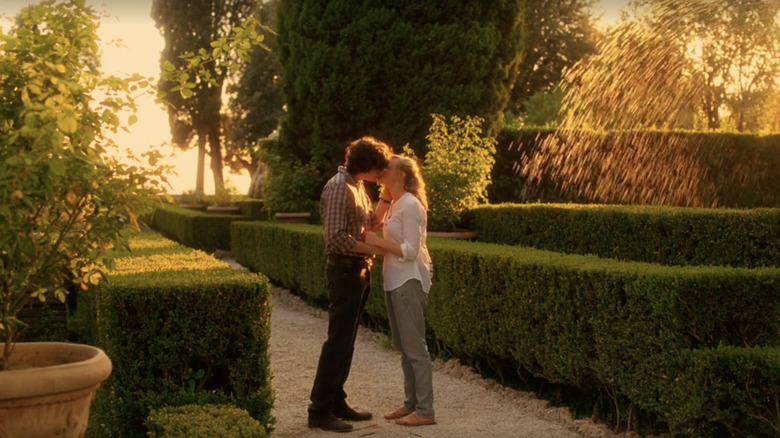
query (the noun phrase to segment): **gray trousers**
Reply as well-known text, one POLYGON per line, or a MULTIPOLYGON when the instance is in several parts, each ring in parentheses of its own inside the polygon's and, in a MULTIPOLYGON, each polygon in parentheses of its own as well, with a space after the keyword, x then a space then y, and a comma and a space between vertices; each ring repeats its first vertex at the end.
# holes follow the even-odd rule
POLYGON ((396 349, 401 353, 401 361, 404 378, 404 386, 405 398, 404 407, 408 410, 417 412, 419 416, 426 418, 435 418, 433 404, 432 364, 426 342, 424 312, 427 305, 427 294, 423 292, 421 282, 417 280, 409 280, 396 289, 385 292, 385 297, 393 344, 396 349))

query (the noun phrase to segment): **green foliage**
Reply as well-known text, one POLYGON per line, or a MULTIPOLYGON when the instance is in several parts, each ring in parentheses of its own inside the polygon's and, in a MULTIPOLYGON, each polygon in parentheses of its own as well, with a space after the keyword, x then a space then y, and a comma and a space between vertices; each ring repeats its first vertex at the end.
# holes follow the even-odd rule
MULTIPOLYGON (((523 369, 546 380, 572 385, 592 394, 610 394, 616 414, 621 411, 621 399, 664 419, 676 435, 713 436, 710 431, 734 430, 746 436, 770 436, 780 425, 780 418, 775 414, 778 396, 780 325, 780 268, 685 267, 625 262, 588 255, 572 255, 513 246, 430 238, 428 244, 436 269, 426 319, 437 344, 456 357, 477 362, 500 373, 501 369, 523 369)), ((310 301, 321 302, 326 290, 323 270, 310 268, 325 264, 320 226, 240 222, 232 224, 233 249, 239 263, 266 274, 276 283, 304 294, 310 301)), ((387 319, 382 302, 380 270, 374 268, 367 312, 369 320, 387 319)), ((625 426, 625 417, 614 415, 618 426, 625 426)))
POLYGON ((316 300, 325 297, 326 291, 324 275, 325 258, 324 245, 320 226, 304 224, 282 224, 263 221, 259 222, 237 222, 231 225, 231 247, 237 262, 255 272, 261 272, 270 278, 273 282, 294 290, 303 292, 316 300))
POLYGON ((427 137, 428 143, 428 152, 424 158, 423 173, 427 186, 429 205, 428 217, 431 230, 448 231, 460 224, 462 214, 469 209, 476 207, 479 203, 488 201, 486 189, 490 181, 490 175, 494 162, 496 140, 491 137, 483 137, 481 126, 483 120, 478 117, 468 117, 461 119, 456 116, 451 116, 449 124, 440 114, 432 114, 433 121, 427 137))
POLYGON ((238 71, 239 77, 237 82, 228 86, 228 91, 231 95, 230 104, 231 130, 228 136, 234 145, 251 144, 262 140, 270 135, 278 127, 284 104, 281 80, 281 66, 278 59, 278 49, 275 35, 271 29, 275 28, 277 0, 260 4, 254 17, 268 27, 259 29, 269 36, 262 40, 262 44, 254 44, 249 52, 249 61, 242 63, 238 71))
POLYGON ((596 51, 598 41, 601 37, 593 11, 598 2, 593 0, 544 0, 527 2, 524 20, 526 32, 524 36, 525 49, 522 68, 518 70, 511 92, 508 108, 521 114, 525 112, 524 118, 532 117, 533 112, 528 106, 529 99, 536 94, 558 86, 563 72, 596 51))
MULTIPOLYGON (((180 61, 175 62, 170 59, 163 59, 162 64, 161 81, 174 83, 170 86, 161 87, 158 97, 165 101, 170 93, 179 93, 184 99, 193 97, 200 83, 210 87, 219 87, 227 72, 237 72, 241 67, 241 61, 250 62, 250 52, 253 47, 262 47, 266 51, 271 50, 263 44, 265 37, 264 31, 270 31, 253 16, 247 18, 229 31, 229 35, 220 37, 213 41, 208 42, 209 50, 205 47, 190 47, 179 55, 180 61)), ((161 21, 174 18, 171 16, 165 16, 161 21)), ((190 9, 191 5, 184 8, 190 9)), ((173 13, 181 12, 178 10, 173 13)))
POLYGON ((194 190, 190 190, 183 193, 176 198, 177 204, 192 205, 201 205, 205 206, 207 201, 207 197, 203 193, 199 193, 194 190))
POLYGON ((313 218, 318 217, 319 201, 319 193, 323 183, 321 173, 309 164, 304 164, 295 159, 287 160, 273 149, 269 147, 261 151, 261 158, 267 167, 262 186, 266 208, 271 215, 277 212, 310 212, 313 218))
POLYGON ((526 114, 524 117, 524 124, 532 126, 549 127, 555 127, 558 121, 559 113, 562 104, 563 92, 558 86, 552 90, 542 90, 538 91, 529 97, 524 103, 526 114))
MULTIPOLYGON (((687 188, 699 194, 703 200, 718 207, 743 208, 768 207, 780 207, 780 179, 776 178, 775 169, 780 168, 780 135, 760 135, 724 133, 675 131, 614 131, 597 135, 596 142, 604 153, 610 153, 612 144, 632 144, 633 138, 640 138, 643 143, 661 149, 666 146, 673 146, 678 158, 691 164, 690 169, 698 172, 697 179, 686 179, 687 188)), ((550 171, 544 172, 539 181, 528 182, 522 172, 518 172, 530 157, 534 156, 548 137, 555 134, 554 130, 547 128, 526 129, 517 130, 504 130, 497 137, 498 142, 496 160, 492 175, 492 185, 488 188, 490 203, 513 202, 569 202, 582 203, 603 202, 576 192, 561 190, 560 179, 550 171)), ((595 167, 587 169, 589 175, 597 176, 602 171, 597 161, 595 167)), ((565 142, 567 138, 577 138, 577 131, 557 138, 565 142)), ((648 183, 643 186, 650 190, 663 190, 648 183)), ((584 131, 583 135, 596 136, 593 132, 584 131)), ((565 149, 572 146, 564 143, 561 147, 565 149)))
POLYGON ((229 405, 187 405, 176 407, 165 407, 151 412, 146 422, 149 431, 148 436, 152 438, 266 438, 266 431, 259 422, 250 417, 246 411, 229 405))
POLYGON ((151 233, 144 233, 131 241, 131 250, 111 254, 115 268, 109 272, 110 282, 88 295, 95 310, 96 343, 112 358, 113 372, 100 396, 105 399, 97 404, 104 428, 116 437, 137 436, 143 433, 143 423, 153 409, 190 404, 233 404, 245 410, 268 430, 273 422, 270 412, 273 402, 269 366, 268 345, 270 333, 270 295, 267 278, 236 269, 202 252, 176 245, 151 233))
POLYGON ((577 204, 501 204, 476 207, 468 213, 470 227, 477 232, 479 241, 532 247, 554 251, 581 254, 593 254, 604 257, 671 265, 724 265, 748 267, 780 266, 780 209, 754 209, 750 210, 681 208, 650 206, 585 205, 577 204))
POLYGON ((668 400, 672 403, 661 403, 657 406, 669 423, 672 431, 681 436, 714 436, 718 433, 749 437, 768 437, 780 435, 780 347, 746 348, 724 346, 712 349, 683 351, 678 369, 669 369, 669 377, 679 379, 680 385, 660 385, 661 401, 668 400))
MULTIPOLYGON (((223 176, 222 117, 221 113, 223 84, 230 75, 238 71, 242 62, 248 62, 251 47, 261 46, 264 38, 260 23, 252 16, 257 4, 257 0, 211 0, 181 1, 153 0, 151 14, 166 43, 161 55, 161 75, 158 84, 158 98, 167 106, 170 126, 174 144, 185 149, 190 147, 193 140, 197 135, 199 152, 205 154, 208 143, 215 186, 219 190, 224 183, 223 176)), ((203 192, 203 168, 197 173, 196 192, 203 192)))
POLYGON ((281 2, 279 12, 279 58, 282 66, 285 98, 287 110, 283 117, 279 141, 303 163, 310 163, 323 174, 331 174, 343 160, 345 147, 349 141, 364 135, 372 135, 392 145, 409 144, 419 157, 425 155, 425 140, 431 113, 466 116, 472 115, 484 118, 486 134, 493 136, 500 128, 504 109, 523 49, 523 0, 504 0, 493 2, 466 0, 432 3, 413 0, 381 1, 350 0, 335 2, 303 0, 281 2))
POLYGON ((164 205, 154 210, 148 221, 149 226, 163 233, 176 241, 197 249, 209 252, 213 252, 218 249, 225 250, 230 250, 230 223, 239 220, 248 220, 245 209, 241 216, 230 216, 206 213, 187 209, 173 205, 164 205))
MULTIPOLYGON (((118 115, 125 110, 135 111, 133 92, 143 91, 149 84, 139 75, 123 78, 104 75, 95 68, 98 57, 97 37, 98 17, 82 0, 60 2, 46 1, 22 10, 9 34, 0 36, 0 200, 0 327, 6 346, 0 366, 3 370, 15 329, 24 324, 15 315, 29 300, 53 298, 63 301, 67 291, 64 286, 72 283, 84 289, 100 282, 104 269, 97 260, 110 245, 124 245, 123 228, 152 207, 151 197, 162 192, 161 183, 168 166, 158 166, 156 153, 147 154, 148 165, 135 160, 120 162, 116 159, 118 146, 106 135, 126 127, 118 115), (105 96, 99 102, 93 96, 105 96)), ((127 123, 132 124, 136 116, 130 116, 127 123)))

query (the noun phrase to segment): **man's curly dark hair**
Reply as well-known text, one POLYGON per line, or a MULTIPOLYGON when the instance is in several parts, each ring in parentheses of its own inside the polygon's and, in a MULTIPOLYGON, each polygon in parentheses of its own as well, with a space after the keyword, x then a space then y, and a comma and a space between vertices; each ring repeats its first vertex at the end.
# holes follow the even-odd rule
POLYGON ((347 172, 353 175, 361 173, 369 172, 373 170, 382 170, 387 168, 393 153, 390 147, 385 143, 369 136, 365 136, 351 142, 346 149, 346 168, 347 172))

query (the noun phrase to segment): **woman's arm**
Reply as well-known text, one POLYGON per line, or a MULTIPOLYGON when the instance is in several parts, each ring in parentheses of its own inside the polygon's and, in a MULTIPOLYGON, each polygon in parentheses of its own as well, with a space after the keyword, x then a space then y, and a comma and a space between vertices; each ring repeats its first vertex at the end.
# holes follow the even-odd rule
POLYGON ((403 252, 400 244, 384 239, 378 236, 372 232, 368 232, 365 239, 366 244, 374 246, 379 248, 385 251, 385 255, 389 254, 393 254, 403 258, 403 252))
POLYGON ((374 212, 376 220, 372 223, 374 224, 373 231, 377 231, 381 230, 387 213, 391 204, 392 200, 389 190, 384 190, 380 195, 376 210, 374 212))

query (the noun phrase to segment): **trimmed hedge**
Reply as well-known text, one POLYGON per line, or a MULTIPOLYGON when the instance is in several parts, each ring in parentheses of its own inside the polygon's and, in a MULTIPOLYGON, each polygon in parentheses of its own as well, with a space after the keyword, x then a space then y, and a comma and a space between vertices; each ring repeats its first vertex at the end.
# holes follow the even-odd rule
POLYGON ((169 204, 165 204, 155 210, 147 220, 150 227, 179 242, 192 248, 199 249, 210 253, 216 250, 230 250, 230 223, 239 220, 245 221, 262 214, 255 211, 258 205, 250 203, 241 207, 243 215, 250 211, 252 216, 245 215, 237 216, 211 214, 192 210, 169 204))
POLYGON ((165 407, 151 412, 146 422, 150 438, 263 438, 267 436, 265 430, 258 421, 250 417, 246 411, 229 405, 188 405, 175 407, 165 407))
POLYGON ((689 208, 649 206, 588 205, 580 204, 501 204, 479 206, 466 215, 471 229, 477 232, 477 239, 484 242, 526 246, 553 251, 581 254, 594 254, 601 257, 673 265, 712 265, 745 267, 780 266, 780 209, 756 209, 746 210, 689 208))
MULTIPOLYGON (((780 373, 780 362, 772 360, 780 353, 780 268, 682 267, 620 261, 593 256, 569 255, 520 247, 429 238, 429 247, 434 261, 435 275, 426 318, 438 341, 457 357, 483 359, 487 363, 501 363, 523 369, 554 382, 562 382, 595 392, 604 388, 665 420, 679 434, 700 435, 719 427, 731 427, 737 417, 773 411, 777 394, 770 392, 780 373), (714 392, 702 388, 702 376, 719 389, 714 392), (725 403, 718 411, 711 410, 708 404, 725 403), (760 374, 751 371, 758 363, 764 368, 760 374), (689 399, 694 393, 702 403, 689 399)), ((232 224, 233 248, 238 261, 284 285, 312 296, 324 293, 324 250, 320 227, 238 222, 232 224)), ((375 275, 368 312, 375 317, 386 316, 381 300, 381 275, 375 275)), ((760 432, 752 433, 744 420, 741 433, 747 436, 767 436, 760 432)), ((768 419, 767 427, 780 427, 780 418, 768 419)))
MULTIPOLYGON (((326 259, 321 225, 301 224, 284 224, 276 222, 234 222, 231 226, 231 245, 234 257, 237 262, 254 272, 262 272, 274 283, 302 293, 303 297, 312 304, 321 305, 327 303, 327 292, 325 274, 326 259)), ((382 284, 381 265, 371 271, 372 288, 366 306, 364 320, 370 327, 384 329, 388 327, 382 284)), ((381 258, 376 261, 381 264, 381 258)))
POLYGON ((267 278, 236 269, 202 252, 184 247, 154 233, 144 233, 130 241, 134 251, 115 251, 110 256, 113 267, 106 282, 96 291, 83 295, 84 310, 94 315, 94 329, 88 330, 111 359, 114 367, 111 377, 101 387, 98 415, 105 429, 111 430, 114 436, 144 436, 143 424, 152 409, 188 404, 233 404, 245 410, 269 431, 273 422, 271 414, 274 396, 271 384, 268 350, 270 331, 270 295, 267 278))

